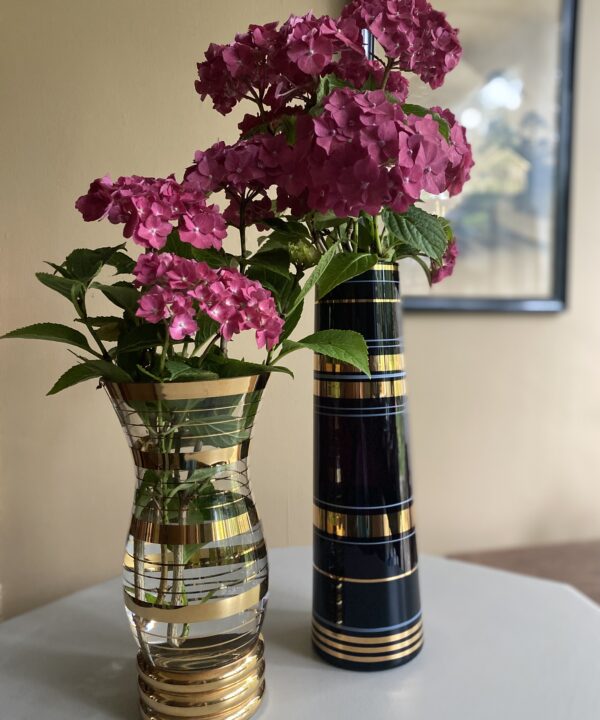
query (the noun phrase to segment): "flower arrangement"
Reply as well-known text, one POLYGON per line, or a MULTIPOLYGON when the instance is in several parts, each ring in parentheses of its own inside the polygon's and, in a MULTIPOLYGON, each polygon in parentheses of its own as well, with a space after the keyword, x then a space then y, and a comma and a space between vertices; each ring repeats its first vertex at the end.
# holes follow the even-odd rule
POLYGON ((75 203, 85 222, 106 219, 121 226, 130 244, 73 251, 62 264, 51 264, 54 273, 37 273, 38 280, 73 303, 78 323, 87 329, 91 341, 77 329, 46 322, 11 332, 6 337, 43 339, 68 343, 77 349, 78 363, 59 378, 51 394, 87 379, 98 377, 117 382, 165 382, 226 377, 285 370, 280 361, 295 349, 307 348, 349 363, 369 373, 367 350, 363 337, 353 332, 325 331, 294 342, 290 338, 300 318, 307 293, 314 287, 321 297, 341 283, 372 268, 379 260, 416 259, 433 283, 451 274, 458 253, 449 223, 417 207, 423 193, 460 193, 474 162, 464 129, 449 110, 408 104, 409 72, 436 89, 460 60, 461 50, 456 31, 426 0, 352 0, 338 17, 292 16, 285 24, 253 25, 228 45, 211 45, 199 65, 196 91, 224 116, 243 101, 255 106, 239 123, 240 138, 230 146, 221 141, 198 153, 181 178, 102 177, 75 203), (266 350, 262 364, 231 358, 230 340, 245 330, 255 331, 257 347, 266 350), (99 291, 119 309, 113 316, 94 316, 88 312, 89 294, 99 291), (362 43, 365 30, 376 38, 382 56, 368 56, 362 43), (252 226, 262 233, 257 250, 251 250, 246 234, 252 226), (124 278, 107 284, 97 277, 108 267, 124 278), (233 231, 239 238, 236 250, 228 238, 233 231))

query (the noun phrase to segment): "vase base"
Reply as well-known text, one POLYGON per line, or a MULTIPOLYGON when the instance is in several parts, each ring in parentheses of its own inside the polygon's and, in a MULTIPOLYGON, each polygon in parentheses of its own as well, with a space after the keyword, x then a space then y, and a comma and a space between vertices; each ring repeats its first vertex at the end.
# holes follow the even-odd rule
POLYGON ((349 670, 369 672, 390 669, 408 663, 418 655, 423 648, 424 640, 422 622, 418 622, 408 630, 385 639, 372 637, 367 640, 364 636, 350 636, 346 634, 338 633, 324 627, 313 619, 312 641, 315 652, 323 659, 334 666, 349 670))
POLYGON ((257 710, 261 702, 265 687, 264 672, 264 644, 261 636, 251 651, 244 657, 228 665, 197 672, 173 672, 149 667, 142 657, 138 654, 138 682, 141 716, 143 720, 248 720, 257 710))

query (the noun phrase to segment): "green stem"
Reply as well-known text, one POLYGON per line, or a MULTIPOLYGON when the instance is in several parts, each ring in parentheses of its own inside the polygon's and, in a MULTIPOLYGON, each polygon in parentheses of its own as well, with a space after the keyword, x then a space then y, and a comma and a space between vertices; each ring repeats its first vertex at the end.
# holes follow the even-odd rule
POLYGON ((372 223, 373 233, 375 241, 377 254, 382 258, 384 257, 384 252, 377 224, 377 218, 374 216, 371 217, 372 223))
POLYGON ((165 338, 162 351, 160 362, 160 373, 161 379, 164 375, 165 367, 170 347, 170 340, 169 327, 165 325, 165 338))
POLYGON ((92 337, 98 346, 101 352, 101 356, 94 352, 94 354, 112 363, 112 358, 94 328, 90 325, 85 302, 85 292, 81 300, 73 303, 80 318, 85 324, 92 337))
POLYGON ((384 76, 382 81, 382 85, 381 90, 385 90, 390 75, 395 65, 395 61, 393 58, 389 58, 387 64, 385 68, 384 76))

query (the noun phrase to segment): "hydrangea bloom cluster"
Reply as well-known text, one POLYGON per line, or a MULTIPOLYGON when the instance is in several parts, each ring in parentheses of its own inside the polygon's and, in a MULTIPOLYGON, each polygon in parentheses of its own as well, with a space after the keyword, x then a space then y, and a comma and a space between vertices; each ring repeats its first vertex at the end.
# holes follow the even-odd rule
POLYGON ((171 176, 166 179, 148 178, 136 176, 119 178, 115 183, 106 176, 92 182, 87 193, 77 200, 76 206, 86 221, 100 220, 106 217, 114 224, 124 224, 124 237, 130 238, 143 247, 158 250, 163 248, 175 224, 178 228, 181 240, 198 248, 220 248, 226 235, 226 223, 217 206, 207 205, 205 194, 181 185, 171 176))
POLYGON ((441 135, 439 122, 429 116, 406 115, 400 104, 390 101, 382 90, 359 93, 346 88, 333 92, 326 100, 323 113, 315 118, 303 117, 298 120, 297 142, 288 168, 284 169, 281 185, 289 197, 304 198, 308 208, 322 212, 332 211, 340 217, 356 216, 362 211, 374 216, 385 206, 404 213, 425 191, 434 194, 459 192, 468 177, 472 159, 463 129, 457 126, 453 117, 444 118, 450 125, 451 144, 441 135))
POLYGON ((383 48, 388 58, 397 59, 401 70, 413 72, 434 89, 441 86, 447 73, 456 67, 460 59, 462 50, 458 38, 458 32, 447 21, 444 13, 434 10, 427 0, 355 0, 346 6, 342 14, 342 19, 354 20, 360 28, 367 29, 371 32, 383 48))
POLYGON ((362 84, 369 73, 370 65, 362 50, 360 29, 354 19, 348 18, 336 21, 326 16, 319 18, 310 13, 302 17, 293 16, 281 26, 273 22, 262 26, 251 25, 247 33, 237 35, 233 43, 226 45, 211 44, 202 63, 198 64, 199 78, 196 82, 196 89, 203 99, 210 95, 216 109, 223 114, 228 114, 239 101, 249 97, 272 111, 280 110, 289 102, 312 92, 315 77, 339 70, 341 74, 362 84))
POLYGON ((188 259, 169 253, 146 252, 140 256, 134 270, 137 286, 145 289, 140 299, 137 316, 155 325, 167 320, 171 339, 178 341, 194 336, 198 330, 196 317, 199 311, 207 315, 219 324, 219 332, 228 342, 234 335, 246 330, 256 330, 257 347, 271 349, 279 342, 284 322, 278 313, 273 296, 260 283, 251 280, 233 268, 212 269, 205 263, 188 259))
POLYGON ((449 127, 449 140, 442 135, 438 121, 429 116, 406 115, 400 103, 381 90, 360 92, 347 88, 334 90, 325 101, 322 113, 316 117, 300 113, 296 118, 296 141, 294 146, 288 145, 284 135, 259 134, 230 146, 220 143, 207 150, 196 153, 194 166, 188 169, 185 182, 191 187, 207 193, 225 189, 234 199, 224 216, 233 224, 239 224, 238 198, 247 189, 259 194, 260 199, 246 205, 245 225, 270 216, 271 204, 266 194, 270 187, 278 188, 278 211, 290 210, 300 216, 310 211, 333 212, 340 217, 357 216, 362 211, 374 215, 386 206, 398 212, 405 212, 424 192, 439 194, 447 191, 452 195, 459 193, 468 178, 473 161, 464 130, 450 112, 435 108, 449 127))

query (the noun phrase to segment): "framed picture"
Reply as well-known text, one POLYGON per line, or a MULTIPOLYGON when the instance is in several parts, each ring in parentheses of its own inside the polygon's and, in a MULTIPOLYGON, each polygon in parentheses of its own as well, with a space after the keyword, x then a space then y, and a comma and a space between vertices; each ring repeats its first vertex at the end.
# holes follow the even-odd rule
POLYGON ((447 12, 450 23, 461 28, 460 38, 465 52, 460 67, 448 75, 444 85, 433 94, 416 78, 412 79, 409 102, 450 107, 467 130, 477 163, 461 197, 429 197, 426 208, 448 218, 454 227, 461 253, 454 275, 429 291, 421 269, 405 262, 402 272, 406 310, 429 311, 557 312, 566 308, 566 281, 574 67, 577 0, 436 0, 435 8, 447 12))

